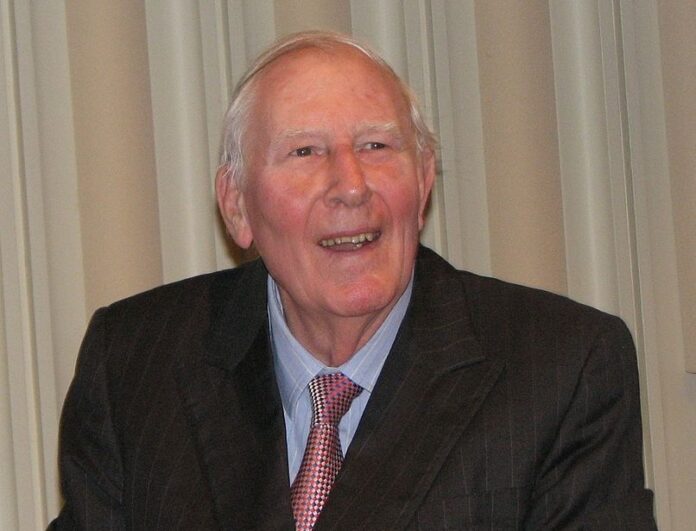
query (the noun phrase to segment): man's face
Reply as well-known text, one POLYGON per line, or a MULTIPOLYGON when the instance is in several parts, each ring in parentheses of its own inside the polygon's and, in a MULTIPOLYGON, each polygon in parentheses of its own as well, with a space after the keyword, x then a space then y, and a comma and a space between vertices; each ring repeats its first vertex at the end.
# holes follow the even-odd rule
POLYGON ((276 60, 261 75, 246 141, 247 174, 241 191, 233 185, 218 186, 219 202, 230 232, 240 246, 247 247, 254 242, 269 271, 278 284, 285 310, 306 318, 385 317, 408 284, 414 261, 424 210, 435 172, 432 153, 418 157, 406 103, 395 82, 355 50, 344 48, 330 52, 308 49, 292 52, 276 60))

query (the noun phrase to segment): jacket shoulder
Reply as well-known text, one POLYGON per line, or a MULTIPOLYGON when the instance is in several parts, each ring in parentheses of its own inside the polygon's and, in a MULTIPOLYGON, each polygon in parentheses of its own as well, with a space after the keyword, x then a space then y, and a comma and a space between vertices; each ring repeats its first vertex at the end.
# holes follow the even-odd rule
POLYGON ((593 329, 597 334, 606 329, 625 329, 625 325, 620 318, 571 299, 567 296, 457 269, 435 253, 423 248, 418 258, 422 276, 426 276, 429 282, 439 285, 446 285, 447 289, 435 289, 438 293, 453 297, 458 291, 465 300, 474 326, 480 334, 491 333, 499 336, 502 331, 514 332, 527 335, 531 333, 562 334, 591 334, 593 329))
POLYGON ((135 294, 114 302, 98 311, 115 314, 138 312, 138 308, 163 308, 177 306, 186 307, 208 299, 211 304, 215 304, 217 298, 224 298, 228 300, 243 283, 251 276, 257 275, 264 268, 259 261, 253 261, 234 268, 198 275, 169 283, 135 294))

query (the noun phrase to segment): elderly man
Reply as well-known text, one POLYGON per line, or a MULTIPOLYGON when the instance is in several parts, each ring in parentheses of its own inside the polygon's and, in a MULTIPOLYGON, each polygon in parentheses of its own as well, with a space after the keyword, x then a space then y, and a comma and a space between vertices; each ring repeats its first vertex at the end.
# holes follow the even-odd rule
POLYGON ((228 231, 239 246, 257 248, 260 259, 237 269, 185 280, 116 303, 95 313, 85 340, 63 415, 61 459, 65 507, 53 525, 58 529, 519 529, 654 529, 650 492, 643 488, 640 417, 635 356, 631 338, 621 321, 558 296, 458 271, 417 243, 435 173, 434 142, 410 91, 377 55, 343 35, 310 33, 289 36, 260 57, 240 84, 226 118, 222 161, 216 183, 218 202, 228 231))

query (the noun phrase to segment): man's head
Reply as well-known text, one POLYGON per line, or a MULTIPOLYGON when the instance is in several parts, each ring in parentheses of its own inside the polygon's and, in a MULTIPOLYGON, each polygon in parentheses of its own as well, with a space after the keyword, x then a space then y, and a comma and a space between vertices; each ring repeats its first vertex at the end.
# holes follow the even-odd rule
POLYGON ((253 242, 278 286, 290 326, 308 321, 354 318, 380 323, 406 288, 413 267, 426 204, 435 175, 432 134, 423 126, 413 100, 393 72, 382 62, 344 38, 322 35, 318 45, 310 41, 319 38, 313 34, 303 42, 301 37, 291 37, 292 46, 277 45, 284 52, 266 53, 248 76, 227 117, 234 123, 236 114, 243 117, 233 129, 227 123, 225 143, 241 131, 235 148, 227 149, 217 179, 218 202, 228 230, 239 246, 246 248, 253 242), (232 153, 240 147, 243 158, 232 153))
POLYGON ((244 142, 248 128, 253 125, 253 118, 249 115, 257 93, 258 79, 267 66, 279 58, 293 51, 305 48, 313 48, 327 50, 335 50, 341 47, 351 47, 363 54, 388 76, 396 80, 403 98, 407 101, 412 126, 416 134, 417 145, 420 152, 434 151, 436 143, 435 137, 424 119, 417 99, 410 88, 396 74, 386 61, 364 44, 345 34, 317 31, 307 31, 293 34, 279 40, 257 57, 237 85, 224 120, 219 165, 224 168, 240 183, 244 180, 245 171, 244 142))

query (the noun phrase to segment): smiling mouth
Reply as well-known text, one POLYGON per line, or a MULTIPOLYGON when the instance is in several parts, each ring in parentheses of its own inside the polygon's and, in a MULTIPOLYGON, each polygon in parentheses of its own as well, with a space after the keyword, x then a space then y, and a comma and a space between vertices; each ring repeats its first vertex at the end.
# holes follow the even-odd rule
POLYGON ((320 240, 319 244, 324 248, 351 249, 358 249, 378 239, 381 233, 379 232, 365 232, 358 234, 334 238, 324 239, 320 240))

